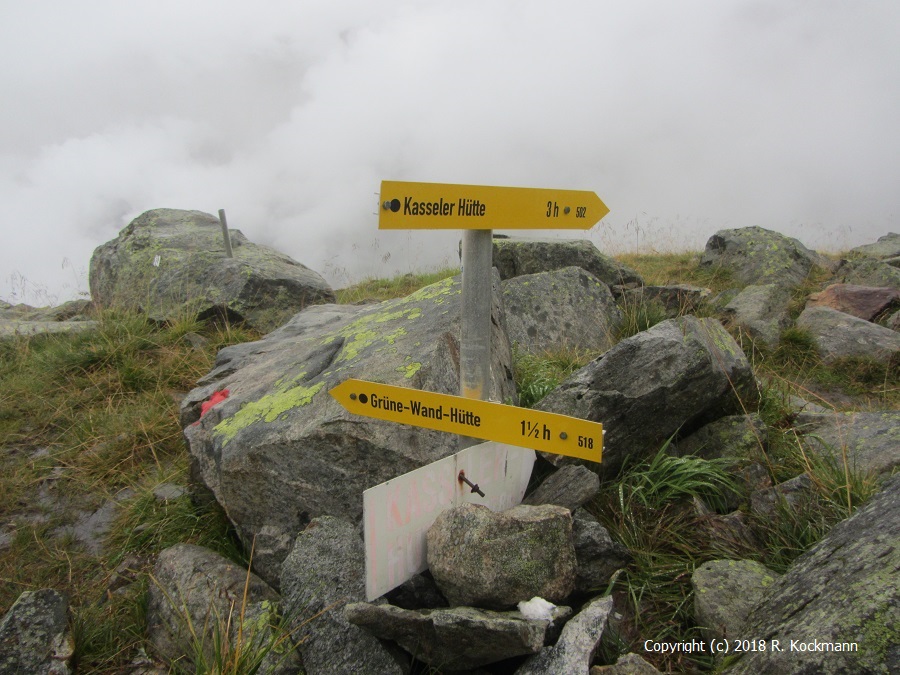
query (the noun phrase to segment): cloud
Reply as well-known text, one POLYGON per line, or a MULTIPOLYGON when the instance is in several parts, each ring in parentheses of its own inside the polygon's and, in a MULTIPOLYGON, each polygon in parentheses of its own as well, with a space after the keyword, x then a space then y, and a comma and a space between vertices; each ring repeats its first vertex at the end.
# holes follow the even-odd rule
POLYGON ((58 301, 87 288, 84 274, 92 251, 144 210, 160 207, 228 211, 229 223, 259 243, 275 246, 341 285, 371 274, 385 274, 455 262, 457 232, 378 232, 376 193, 381 179, 571 188, 595 190, 613 211, 589 236, 606 251, 700 248, 717 228, 756 225, 779 230, 823 250, 867 243, 898 226, 899 143, 894 130, 900 95, 900 65, 893 52, 900 7, 896 3, 708 2, 613 4, 566 0, 551 5, 538 1, 273 2, 263 7, 231 2, 81 3, 20 3, 6 10, 0 36, 4 105, 0 110, 0 198, 6 243, 0 254, 0 297, 24 298, 22 278, 58 301))

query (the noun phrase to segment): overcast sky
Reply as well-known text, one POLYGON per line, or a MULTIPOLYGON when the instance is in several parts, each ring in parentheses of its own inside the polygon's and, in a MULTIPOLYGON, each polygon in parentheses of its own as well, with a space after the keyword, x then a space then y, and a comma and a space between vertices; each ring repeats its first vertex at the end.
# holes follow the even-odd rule
POLYGON ((273 246, 323 274, 336 288, 363 277, 456 264, 457 232, 378 232, 375 194, 382 179, 595 190, 612 212, 587 235, 605 252, 700 249, 717 229, 757 225, 784 232, 819 250, 847 249, 900 229, 900 47, 900 1, 744 0, 606 2, 594 0, 392 0, 145 1, 99 0, 20 2, 0 0, 0 223, 0 298, 37 304, 69 299, 86 290, 90 253, 142 212, 161 207, 227 212, 229 223, 255 242, 273 246))

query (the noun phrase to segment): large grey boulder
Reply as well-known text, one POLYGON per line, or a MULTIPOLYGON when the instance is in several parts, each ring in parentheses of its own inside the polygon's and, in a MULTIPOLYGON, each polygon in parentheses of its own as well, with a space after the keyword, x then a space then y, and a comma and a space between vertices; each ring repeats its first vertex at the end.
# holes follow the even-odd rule
POLYGON ((695 570, 691 577, 691 582, 694 592, 694 612, 696 622, 706 641, 718 640, 743 634, 743 625, 750 611, 760 600, 764 590, 774 584, 779 575, 757 562, 749 560, 715 560, 704 563, 695 570))
POLYGON ((552 504, 566 508, 573 512, 581 506, 591 500, 599 493, 600 483, 598 475, 581 465, 568 465, 560 468, 547 478, 529 495, 521 503, 531 505, 552 504))
POLYGON ((900 673, 900 585, 896 582, 900 564, 900 475, 886 482, 885 488, 852 516, 834 527, 824 539, 795 561, 787 573, 770 586, 746 621, 742 633, 734 638, 767 639, 767 651, 745 653, 738 663, 724 671, 729 674, 858 673, 900 673), (771 648, 772 640, 778 640, 781 652, 771 648))
POLYGON ((530 658, 516 671, 516 675, 545 675, 551 673, 570 674, 587 673, 600 645, 600 641, 605 630, 613 607, 613 600, 611 596, 593 599, 574 617, 566 623, 556 644, 543 650, 538 654, 530 658))
POLYGON ((850 469, 865 474, 888 476, 900 465, 900 411, 862 412, 844 412, 831 411, 823 413, 804 412, 795 417, 794 426, 807 448, 823 455, 841 467, 845 456, 848 460, 850 469))
POLYGON ((888 287, 900 290, 900 269, 888 262, 869 258, 864 258, 842 262, 836 274, 837 279, 844 283, 874 287, 888 287))
POLYGON ((251 242, 238 230, 230 230, 234 258, 226 256, 220 221, 214 216, 201 212, 170 209, 158 209, 144 212, 122 230, 116 238, 98 247, 90 260, 89 277, 92 300, 101 307, 118 306, 141 309, 154 319, 164 320, 195 312, 203 316, 219 313, 242 319, 263 332, 277 328, 306 306, 335 301, 332 289, 320 275, 280 252, 251 242))
POLYGON ((517 237, 493 238, 493 264, 498 270, 502 279, 509 279, 518 276, 550 271, 572 266, 576 266, 586 270, 608 286, 633 284, 642 285, 644 280, 636 271, 602 254, 593 243, 587 240, 539 240, 517 237))
MULTIPOLYGON (((345 607, 345 615, 349 622, 364 628, 379 638, 395 641, 418 660, 442 671, 468 670, 513 657, 537 653, 544 645, 550 620, 527 619, 518 611, 499 612, 468 607, 414 611, 386 604, 353 603, 345 607)), ((571 609, 556 607, 554 618, 570 615, 571 609)))
POLYGON ((768 446, 768 429, 765 423, 757 413, 722 417, 708 424, 678 442, 677 448, 679 455, 694 455, 708 460, 725 458, 744 459, 765 451, 768 446))
POLYGON ((575 579, 576 560, 572 536, 572 515, 566 508, 551 505, 533 506, 521 505, 497 514, 480 505, 465 504, 444 511, 435 520, 426 535, 428 564, 434 579, 451 606, 466 605, 502 610, 538 596, 558 605, 573 591, 575 579))
POLYGON ((275 673, 296 673, 299 667, 298 659, 288 639, 273 632, 271 626, 277 623, 280 596, 257 576, 210 550, 192 544, 177 544, 160 552, 149 589, 148 618, 148 637, 158 656, 171 665, 185 666, 192 660, 196 643, 201 643, 206 664, 213 663, 217 641, 227 640, 236 643, 240 634, 247 653, 268 651, 263 662, 265 671, 275 673))
MULTIPOLYGON (((686 316, 665 321, 620 343, 578 371, 541 401, 535 408, 603 423, 605 431, 601 470, 604 474, 616 474, 626 459, 639 460, 655 452, 667 439, 679 430, 684 434, 726 414, 737 411, 739 398, 749 402, 756 394, 754 376, 749 363, 740 348, 717 320, 686 316)), ((578 461, 552 455, 549 460, 558 465, 578 461)))
POLYGON ((293 548, 283 564, 281 573, 283 602, 286 616, 290 617, 293 636, 302 654, 303 672, 307 675, 322 675, 336 673, 353 673, 361 675, 399 675, 408 672, 408 665, 399 653, 390 652, 373 635, 348 621, 344 612, 345 604, 365 601, 365 559, 362 539, 351 524, 338 518, 323 516, 314 520, 297 537, 293 548))
POLYGON ((852 249, 848 252, 850 257, 865 257, 883 260, 893 258, 900 256, 900 234, 892 232, 879 238, 875 243, 859 246, 852 249))
POLYGON ((604 351, 614 344, 616 333, 622 321, 622 312, 616 305, 608 286, 580 267, 566 267, 559 270, 519 276, 503 282, 502 287, 510 342, 524 352, 537 353, 565 348, 596 351, 604 351))
POLYGON ((744 328, 752 339, 759 341, 770 347, 774 347, 778 344, 781 332, 791 325, 789 313, 790 289, 780 284, 748 285, 724 307, 724 313, 732 322, 744 328))
MULTIPOLYGON (((459 451, 457 436, 350 414, 327 392, 350 377, 448 394, 459 394, 459 328, 460 284, 458 279, 447 279, 403 298, 366 306, 319 306, 310 308, 260 341, 224 348, 218 355, 215 368, 182 402, 182 419, 196 475, 209 487, 230 518, 248 549, 255 536, 255 570, 277 588, 279 567, 299 531, 315 516, 335 515, 356 523, 362 519, 362 491, 459 451), (198 420, 200 405, 218 391, 227 389, 230 395, 198 420)), ((504 330, 498 283, 496 279, 492 320, 492 372, 491 399, 516 401, 510 350, 504 330)))
POLYGON ((71 671, 69 663, 74 653, 74 644, 68 628, 68 601, 64 595, 52 589, 44 589, 36 591, 24 591, 0 621, 0 673, 26 674, 68 675, 71 671))
POLYGON ((828 259, 808 249, 796 239, 787 237, 779 233, 759 227, 736 228, 717 231, 707 242, 700 266, 706 268, 723 268, 730 271, 734 278, 744 285, 761 285, 774 283, 793 287, 803 282, 815 266, 830 270, 833 266, 828 259))
POLYGON ((813 294, 809 297, 806 306, 825 306, 857 317, 869 321, 875 321, 900 305, 900 290, 886 287, 877 287, 861 286, 853 284, 831 284, 821 292, 813 294))
POLYGON ((808 306, 797 319, 797 326, 807 330, 815 340, 819 355, 827 363, 846 357, 866 357, 879 360, 889 360, 900 351, 900 335, 895 331, 824 306, 808 306))

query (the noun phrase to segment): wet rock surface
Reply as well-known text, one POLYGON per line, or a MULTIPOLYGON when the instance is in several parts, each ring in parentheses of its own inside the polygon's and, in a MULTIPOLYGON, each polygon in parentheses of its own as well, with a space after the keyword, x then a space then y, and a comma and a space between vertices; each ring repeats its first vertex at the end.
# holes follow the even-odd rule
POLYGON ((742 290, 725 306, 724 311, 731 321, 745 329, 752 338, 772 347, 778 344, 781 332, 791 325, 788 309, 790 300, 790 289, 780 284, 766 284, 762 285, 749 285, 742 290))
MULTIPOLYGON (((406 610, 389 605, 374 605, 367 603, 354 603, 345 607, 345 615, 352 624, 363 627, 379 638, 395 641, 420 661, 442 670, 451 671, 473 669, 513 657, 536 653, 543 648, 550 621, 525 619, 519 611, 499 612, 466 607, 417 611, 406 610)), ((554 621, 563 621, 572 613, 568 608, 555 608, 554 621)))
POLYGON ((811 294, 807 302, 807 307, 816 306, 825 306, 851 315, 867 321, 875 321, 880 317, 892 310, 900 307, 900 290, 889 288, 884 288, 861 286, 850 284, 833 284, 826 287, 822 292, 811 294))
POLYGON ((713 269, 718 268, 728 270, 736 280, 745 285, 778 284, 791 287, 800 285, 814 268, 832 269, 832 263, 822 256, 808 249, 800 241, 760 227, 720 230, 709 238, 699 266, 713 269))
POLYGON ((797 326, 808 330, 815 340, 818 352, 824 361, 832 362, 839 358, 856 357, 864 357, 879 360, 888 360, 900 352, 900 336, 893 330, 824 306, 812 306, 806 308, 797 319, 797 326))
POLYGON ((219 218, 202 212, 155 208, 140 215, 121 231, 116 238, 98 247, 91 258, 89 274, 92 300, 99 306, 138 308, 157 321, 171 319, 188 312, 196 312, 203 316, 221 314, 240 319, 264 332, 275 329, 305 307, 334 301, 334 291, 319 274, 276 250, 250 242, 239 230, 230 230, 233 257, 227 257, 219 218))
POLYGON ((566 267, 555 271, 518 276, 503 282, 502 287, 510 342, 523 352, 539 354, 549 351, 564 349, 603 351, 613 345, 617 330, 622 321, 622 313, 616 305, 608 286, 580 267, 566 267))
MULTIPOLYGON (((148 635, 157 655, 169 664, 182 663, 186 655, 192 656, 195 644, 204 644, 205 663, 212 663, 215 655, 215 639, 236 641, 239 634, 246 636, 249 644, 254 634, 259 641, 273 640, 270 627, 277 619, 280 596, 260 578, 214 552, 199 546, 187 544, 178 544, 161 552, 156 563, 149 591, 148 616, 148 635)), ((285 675, 296 671, 300 664, 294 653, 276 667, 281 655, 273 651, 262 664, 268 672, 285 675)))
POLYGON ((529 495, 523 500, 522 504, 531 505, 551 504, 563 507, 573 512, 596 496, 600 488, 599 476, 585 466, 577 465, 567 465, 560 468, 548 477, 529 495))
POLYGON ((600 645, 600 642, 613 606, 612 597, 603 597, 591 601, 574 617, 567 622, 556 644, 528 660, 516 671, 518 675, 543 675, 547 673, 582 673, 587 671, 600 645))
POLYGON ((68 600, 63 594, 51 589, 23 592, 0 621, 0 673, 16 674, 20 673, 58 675, 67 675, 72 671, 69 664, 74 654, 74 644, 68 626, 68 600))
POLYGON ((759 563, 747 560, 715 560, 703 564, 697 568, 691 577, 691 583, 694 590, 694 612, 696 621, 706 641, 725 639, 743 634, 743 626, 749 613, 760 599, 763 591, 774 583, 779 576, 759 563))
MULTIPOLYGON (((459 451, 458 439, 454 435, 348 413, 328 391, 350 378, 448 394, 459 394, 459 342, 460 282, 459 277, 438 282, 403 298, 366 306, 315 306, 297 315, 291 322, 259 341, 220 350, 214 369, 183 399, 181 415, 194 466, 194 473, 216 496, 248 548, 255 537, 257 571, 277 587, 279 567, 297 535, 313 517, 331 514, 358 523, 362 516, 362 491, 459 451), (224 389, 228 395, 197 422, 202 403, 224 389)), ((495 277, 490 397, 497 401, 515 400, 510 347, 506 337, 498 281, 495 277)))
POLYGON ((535 506, 521 505, 500 513, 494 513, 485 507, 468 504, 442 512, 426 534, 428 564, 434 579, 451 606, 467 605, 501 610, 513 607, 519 602, 538 596, 558 604, 571 593, 575 584, 576 560, 572 536, 572 517, 568 509, 551 505, 535 506))
POLYGON ((888 477, 900 464, 900 412, 894 411, 868 412, 844 412, 831 411, 819 413, 807 412, 799 414, 795 420, 795 427, 808 448, 827 457, 841 466, 845 456, 848 460, 850 469, 861 473, 888 477))
POLYGON ((498 269, 501 279, 507 280, 518 276, 550 271, 572 266, 581 267, 608 286, 633 284, 642 285, 644 280, 636 271, 601 253, 589 240, 547 240, 529 239, 522 237, 493 238, 493 265, 498 269))
POLYGON ((783 650, 747 653, 736 664, 724 671, 731 674, 787 673, 887 673, 900 671, 900 586, 896 583, 900 562, 900 479, 896 476, 885 484, 884 489, 848 519, 836 525, 826 537, 796 561, 786 573, 769 587, 748 617, 741 637, 780 641, 783 650), (852 651, 838 651, 852 642, 852 651))
POLYGON ((365 601, 365 569, 363 543, 355 527, 339 518, 325 516, 315 519, 299 534, 289 555, 283 562, 281 574, 284 611, 291 619, 292 636, 301 653, 304 672, 308 675, 339 673, 355 673, 377 675, 402 674, 408 672, 408 659, 397 650, 389 650, 371 634, 347 620, 344 611, 345 604, 365 601))
MULTIPOLYGON (((656 452, 667 439, 680 429, 682 433, 737 410, 739 396, 750 397, 755 385, 751 367, 742 351, 718 321, 687 316, 666 321, 623 341, 578 371, 538 404, 537 409, 566 414, 604 423, 605 430, 603 460, 599 470, 606 475, 615 475, 626 458, 637 460, 656 452)), ((564 464, 577 462, 565 457, 547 457, 555 464, 564 464)))

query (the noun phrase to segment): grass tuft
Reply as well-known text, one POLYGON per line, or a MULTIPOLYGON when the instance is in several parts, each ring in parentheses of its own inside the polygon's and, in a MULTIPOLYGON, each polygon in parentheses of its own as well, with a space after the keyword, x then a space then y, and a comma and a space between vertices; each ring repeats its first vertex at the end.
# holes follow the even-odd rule
POLYGON ((616 341, 621 341, 653 327, 669 318, 666 308, 661 302, 655 299, 641 299, 637 301, 625 301, 622 306, 623 320, 616 333, 616 341))
POLYGON ((598 356, 598 352, 567 347, 536 354, 524 352, 514 346, 513 354, 514 370, 520 406, 530 408, 534 406, 576 371, 598 356))
MULTIPOLYGON (((716 556, 718 552, 704 536, 692 499, 697 498, 713 504, 724 504, 728 491, 737 489, 723 463, 691 457, 674 457, 670 455, 668 441, 651 459, 625 471, 617 481, 603 485, 599 496, 589 507, 616 540, 628 547, 634 560, 614 582, 613 593, 628 612, 619 636, 623 650, 644 653, 640 646, 644 640, 679 641, 702 638, 693 618, 691 576, 696 566, 716 556)), ((675 654, 662 657, 656 665, 675 672, 711 667, 713 662, 704 656, 675 654)))
POLYGON ((353 304, 382 301, 400 297, 404 297, 423 287, 459 274, 459 268, 446 268, 433 272, 414 274, 410 273, 393 277, 389 279, 367 279, 346 288, 336 290, 337 304, 353 304))
POLYGON ((135 312, 100 311, 95 331, 0 339, 0 521, 9 544, 0 548, 0 613, 5 612, 22 591, 48 587, 65 591, 70 597, 76 661, 80 673, 120 673, 145 644, 147 576, 152 555, 175 542, 199 543, 240 561, 241 554, 223 512, 216 506, 197 506, 186 496, 167 501, 152 494, 161 481, 187 486, 187 461, 178 412, 180 395, 211 369, 218 347, 260 336, 241 327, 199 321, 189 315, 162 326, 135 312), (118 516, 109 523, 107 535, 82 533, 88 516, 114 498, 118 516), (196 332, 198 347, 185 337, 196 332), (93 546, 84 543, 84 536, 92 536, 93 546))

